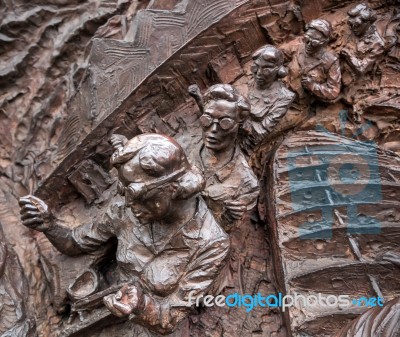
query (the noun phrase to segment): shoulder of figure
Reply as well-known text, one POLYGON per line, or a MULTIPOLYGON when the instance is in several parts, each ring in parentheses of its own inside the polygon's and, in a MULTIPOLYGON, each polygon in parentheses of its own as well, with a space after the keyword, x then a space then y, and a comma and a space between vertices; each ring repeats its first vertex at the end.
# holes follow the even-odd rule
POLYGON ((242 193, 248 193, 257 189, 259 185, 258 180, 253 171, 249 165, 244 155, 240 149, 236 152, 237 154, 235 161, 235 166, 232 174, 239 178, 238 187, 242 193))
POLYGON ((328 51, 325 51, 325 58, 331 62, 333 63, 334 62, 338 60, 339 59, 338 55, 334 52, 330 51, 326 50, 328 51))
POLYGON ((255 177, 253 171, 249 165, 244 154, 243 153, 240 147, 238 146, 235 151, 235 158, 233 159, 235 163, 234 162, 233 171, 237 172, 240 176, 248 177, 246 176, 250 175, 255 177))
POLYGON ((293 92, 289 89, 280 81, 281 85, 280 92, 280 100, 289 101, 293 101, 295 97, 295 93, 293 92))

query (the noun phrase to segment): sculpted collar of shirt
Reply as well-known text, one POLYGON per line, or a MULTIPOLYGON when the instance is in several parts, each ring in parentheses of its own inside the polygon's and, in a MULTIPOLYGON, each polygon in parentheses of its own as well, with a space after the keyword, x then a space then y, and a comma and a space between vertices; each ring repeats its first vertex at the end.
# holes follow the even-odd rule
POLYGON ((272 107, 274 107, 275 102, 285 96, 285 89, 281 81, 277 80, 278 81, 273 82, 269 88, 262 90, 256 88, 253 82, 251 86, 250 85, 249 98, 252 105, 252 109, 250 114, 252 119, 257 121, 261 121, 270 111, 272 107))
POLYGON ((178 226, 167 232, 165 236, 162 236, 159 240, 155 240, 153 236, 152 224, 142 224, 138 223, 133 227, 132 231, 139 240, 155 255, 159 254, 166 249, 184 249, 190 247, 193 239, 197 240, 198 231, 190 232, 194 229, 199 226, 198 219, 202 216, 205 211, 204 209, 205 205, 198 200, 196 212, 191 219, 187 222, 178 226), (190 244, 186 242, 189 238, 190 244))
POLYGON ((258 180, 249 166, 239 146, 237 144, 231 160, 222 167, 214 169, 205 167, 201 157, 202 153, 207 150, 203 144, 201 144, 198 150, 197 162, 198 166, 204 173, 206 180, 206 187, 203 193, 208 205, 213 211, 215 216, 216 207, 223 207, 223 201, 241 200, 244 205, 253 205, 257 198, 259 190, 258 180), (213 201, 211 204, 210 199, 213 201))
POLYGON ((232 174, 234 170, 237 165, 237 158, 242 154, 238 146, 235 147, 235 150, 231 160, 222 167, 217 169, 205 167, 202 158, 202 153, 207 150, 204 145, 205 144, 201 144, 198 149, 197 154, 198 152, 198 165, 204 174, 207 181, 213 177, 216 177, 219 183, 222 183, 229 178, 232 174))
POLYGON ((306 55, 304 44, 299 50, 298 57, 298 62, 301 68, 301 74, 306 74, 316 68, 320 66, 325 69, 321 71, 328 70, 333 63, 337 58, 327 51, 328 50, 322 49, 318 54, 311 56, 306 55))

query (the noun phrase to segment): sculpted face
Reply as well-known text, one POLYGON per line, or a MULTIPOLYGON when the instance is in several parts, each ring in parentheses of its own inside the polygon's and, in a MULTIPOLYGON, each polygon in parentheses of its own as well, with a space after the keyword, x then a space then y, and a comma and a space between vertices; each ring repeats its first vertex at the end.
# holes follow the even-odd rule
POLYGON ((144 171, 140 165, 138 156, 132 159, 132 160, 118 168, 118 172, 120 184, 120 194, 125 195, 125 205, 130 208, 135 217, 143 224, 162 219, 169 215, 171 210, 172 198, 172 191, 169 187, 171 183, 162 183, 160 179, 163 179, 151 176, 144 171))
POLYGON ((327 41, 326 37, 320 32, 315 29, 311 28, 306 31, 306 32, 304 36, 305 46, 305 50, 308 55, 312 55, 318 53, 325 45, 327 41))
POLYGON ((280 67, 276 56, 274 51, 272 49, 265 52, 256 59, 253 64, 251 68, 255 82, 260 89, 263 89, 268 87, 277 80, 277 75, 280 67))
POLYGON ((143 195, 139 200, 132 198, 129 199, 129 206, 132 212, 139 221, 139 222, 143 224, 162 219, 169 215, 172 207, 171 205, 172 201, 172 194, 165 190, 156 188, 143 195))
POLYGON ((349 16, 348 23, 353 33, 357 36, 362 36, 368 29, 371 24, 370 22, 366 20, 362 17, 361 12, 359 12, 353 14, 349 16))
POLYGON ((207 148, 215 152, 225 151, 234 147, 239 128, 239 123, 237 113, 236 102, 229 102, 225 100, 212 100, 205 105, 204 110, 204 114, 200 117, 200 121, 203 131, 203 142, 207 148))

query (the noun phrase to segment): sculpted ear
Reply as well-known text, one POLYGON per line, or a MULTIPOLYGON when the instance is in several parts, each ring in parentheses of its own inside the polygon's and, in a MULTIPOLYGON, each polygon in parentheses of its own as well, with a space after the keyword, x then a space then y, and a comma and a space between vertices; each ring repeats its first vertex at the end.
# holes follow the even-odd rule
POLYGON ((288 75, 288 71, 286 67, 282 66, 281 66, 278 71, 278 76, 279 78, 283 78, 287 76, 288 75))

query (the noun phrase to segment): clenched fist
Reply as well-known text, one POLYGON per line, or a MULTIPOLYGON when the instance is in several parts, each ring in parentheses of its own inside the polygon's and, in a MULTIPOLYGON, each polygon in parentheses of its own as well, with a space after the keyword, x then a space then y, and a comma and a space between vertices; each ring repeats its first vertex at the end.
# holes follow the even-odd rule
POLYGON ((29 195, 19 199, 19 204, 21 208, 20 213, 22 222, 26 227, 40 231, 44 232, 50 228, 52 224, 52 217, 49 211, 46 203, 40 199, 31 195, 29 195))

